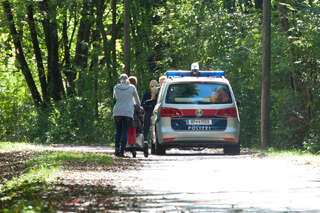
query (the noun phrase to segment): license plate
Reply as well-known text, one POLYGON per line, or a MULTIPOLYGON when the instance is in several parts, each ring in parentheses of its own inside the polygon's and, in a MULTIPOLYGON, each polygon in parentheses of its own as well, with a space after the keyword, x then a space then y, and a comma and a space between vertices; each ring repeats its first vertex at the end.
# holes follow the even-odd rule
POLYGON ((191 120, 187 120, 187 125, 210 125, 212 124, 212 120, 208 119, 193 119, 191 120))

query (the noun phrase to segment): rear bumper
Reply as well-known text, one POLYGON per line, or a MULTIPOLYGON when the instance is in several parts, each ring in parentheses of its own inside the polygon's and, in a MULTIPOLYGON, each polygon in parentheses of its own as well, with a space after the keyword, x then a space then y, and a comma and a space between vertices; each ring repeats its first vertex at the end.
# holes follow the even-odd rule
POLYGON ((160 145, 162 145, 167 148, 223 148, 224 145, 229 144, 236 144, 238 143, 232 142, 228 142, 227 144, 224 140, 223 142, 219 141, 181 141, 171 141, 169 142, 164 142, 160 145))
POLYGON ((175 131, 170 128, 163 128, 159 130, 161 131, 157 131, 156 136, 160 144, 166 147, 173 147, 177 148, 182 147, 200 147, 217 148, 222 147, 227 144, 235 144, 239 143, 239 132, 238 128, 228 128, 223 131, 175 131))

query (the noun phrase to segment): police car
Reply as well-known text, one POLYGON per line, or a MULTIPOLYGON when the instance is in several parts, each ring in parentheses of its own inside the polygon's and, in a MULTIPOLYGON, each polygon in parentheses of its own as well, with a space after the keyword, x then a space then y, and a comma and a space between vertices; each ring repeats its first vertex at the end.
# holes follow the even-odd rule
POLYGON ((240 154, 239 131, 240 133, 240 119, 236 101, 230 83, 224 76, 224 71, 199 71, 199 65, 195 62, 191 67, 191 71, 178 70, 166 72, 167 79, 163 83, 159 92, 157 103, 154 109, 152 117, 152 135, 151 154, 164 155, 167 149, 174 148, 186 149, 187 148, 224 148, 224 154, 233 155, 240 154))

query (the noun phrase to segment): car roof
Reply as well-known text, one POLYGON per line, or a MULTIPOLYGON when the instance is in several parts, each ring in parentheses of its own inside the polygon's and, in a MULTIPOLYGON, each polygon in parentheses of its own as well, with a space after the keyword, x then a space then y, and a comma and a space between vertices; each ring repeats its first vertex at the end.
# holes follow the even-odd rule
MULTIPOLYGON (((208 83, 206 82, 230 84, 228 80, 223 76, 218 76, 220 77, 215 76, 205 77, 187 76, 181 77, 182 76, 177 76, 173 77, 171 76, 166 79, 166 83, 175 83, 194 82, 199 82, 208 83)), ((168 72, 188 72, 188 70, 168 70, 168 72)), ((213 70, 210 71, 206 70, 201 70, 201 72, 212 72, 213 70)), ((224 72, 220 70, 219 70, 215 70, 213 71, 224 72)))
POLYGON ((229 82, 226 78, 222 77, 170 77, 166 79, 166 83, 176 83, 193 82, 199 82, 208 83, 206 82, 229 84, 229 82))

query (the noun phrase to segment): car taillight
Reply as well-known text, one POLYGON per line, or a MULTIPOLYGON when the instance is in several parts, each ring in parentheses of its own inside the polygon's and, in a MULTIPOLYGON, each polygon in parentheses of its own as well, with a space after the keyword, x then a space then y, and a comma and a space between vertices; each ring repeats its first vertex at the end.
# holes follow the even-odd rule
POLYGON ((216 116, 225 117, 237 117, 237 112, 236 107, 232 107, 232 108, 219 109, 216 114, 216 116))
POLYGON ((182 113, 179 109, 167 107, 161 107, 160 112, 160 117, 173 117, 182 116, 182 113))

